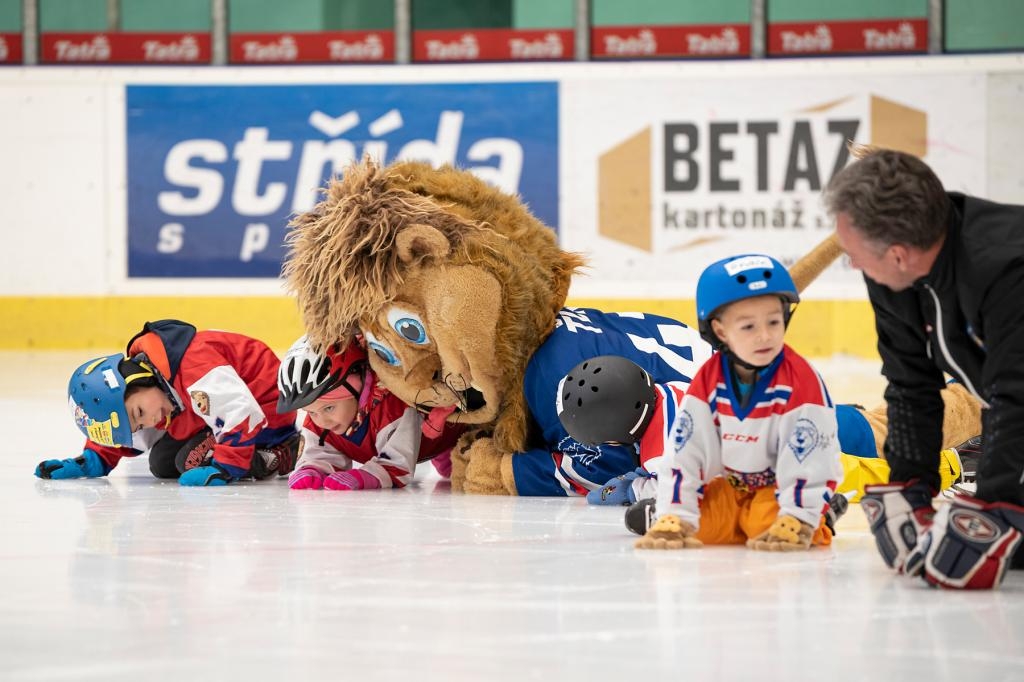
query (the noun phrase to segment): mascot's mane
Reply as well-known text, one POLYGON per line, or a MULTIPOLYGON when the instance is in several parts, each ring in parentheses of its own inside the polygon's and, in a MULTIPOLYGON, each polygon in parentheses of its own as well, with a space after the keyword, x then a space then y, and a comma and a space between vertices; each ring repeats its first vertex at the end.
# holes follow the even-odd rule
POLYGON ((321 202, 313 210, 292 220, 286 242, 290 250, 283 271, 288 290, 296 295, 307 335, 318 348, 350 337, 363 319, 375 317, 401 294, 408 273, 421 263, 400 257, 399 235, 410 226, 423 225, 437 229, 449 241, 449 253, 438 266, 472 264, 491 272, 502 285, 502 313, 495 335, 494 362, 505 378, 502 409, 493 436, 513 451, 524 449, 528 418, 521 382, 527 361, 555 326, 556 316, 567 296, 571 275, 585 262, 580 255, 560 250, 554 232, 534 217, 518 198, 492 187, 470 173, 447 166, 437 169, 420 162, 403 162, 383 167, 368 158, 347 168, 342 178, 331 181, 321 202))
POLYGON ((393 300, 404 284, 404 273, 411 265, 400 260, 395 242, 400 231, 413 223, 435 227, 447 237, 454 250, 469 258, 465 251, 466 233, 485 229, 444 210, 428 198, 410 192, 395 184, 395 174, 368 161, 350 166, 342 179, 332 180, 325 191, 325 198, 310 212, 296 217, 290 224, 291 230, 285 240, 290 250, 283 271, 289 290, 297 296, 306 331, 313 344, 320 347, 351 336, 362 317, 374 315, 393 300))

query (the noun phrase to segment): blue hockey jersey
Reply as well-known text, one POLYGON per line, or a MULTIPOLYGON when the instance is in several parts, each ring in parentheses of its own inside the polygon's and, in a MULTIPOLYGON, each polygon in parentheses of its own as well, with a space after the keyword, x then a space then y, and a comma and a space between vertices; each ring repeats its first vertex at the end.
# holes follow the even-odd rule
POLYGON ((657 383, 672 381, 688 384, 701 366, 712 354, 710 345, 700 338, 698 331, 676 320, 646 313, 608 313, 588 308, 563 308, 558 317, 555 329, 530 359, 526 369, 523 388, 531 414, 543 437, 544 447, 513 454, 513 468, 518 494, 525 496, 561 496, 586 493, 605 484, 611 478, 634 469, 638 461, 635 446, 584 445, 571 438, 562 426, 556 411, 555 398, 559 382, 574 366, 587 359, 602 355, 616 355, 628 358, 645 369, 657 383))

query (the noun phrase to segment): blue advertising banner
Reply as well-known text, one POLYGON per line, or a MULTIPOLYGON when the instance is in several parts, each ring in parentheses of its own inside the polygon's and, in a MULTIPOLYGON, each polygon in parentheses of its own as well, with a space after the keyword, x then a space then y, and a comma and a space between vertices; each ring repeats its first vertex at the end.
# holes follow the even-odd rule
POLYGON ((399 159, 419 159, 437 166, 448 163, 464 168, 505 191, 519 194, 538 218, 557 230, 558 206, 558 85, 553 82, 520 82, 516 83, 253 86, 127 86, 128 277, 278 277, 285 252, 283 242, 290 216, 313 208, 323 182, 366 153, 387 163, 399 159))

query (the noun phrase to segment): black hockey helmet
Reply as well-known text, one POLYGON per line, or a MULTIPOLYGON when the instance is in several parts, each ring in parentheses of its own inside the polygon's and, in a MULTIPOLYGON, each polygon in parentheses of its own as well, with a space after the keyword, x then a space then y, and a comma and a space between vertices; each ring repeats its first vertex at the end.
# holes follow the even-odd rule
POLYGON ((563 426, 572 438, 587 445, 613 442, 632 444, 639 440, 653 415, 656 399, 655 389, 650 375, 637 364, 621 356, 605 355, 588 359, 574 367, 560 382, 556 399, 556 410, 563 426))

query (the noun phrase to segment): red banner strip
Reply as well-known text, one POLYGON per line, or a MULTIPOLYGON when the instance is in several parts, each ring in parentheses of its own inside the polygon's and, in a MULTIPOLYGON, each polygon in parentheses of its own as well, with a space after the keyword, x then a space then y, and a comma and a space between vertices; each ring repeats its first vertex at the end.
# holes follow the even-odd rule
POLYGON ((749 57, 751 48, 749 24, 715 24, 709 25, 646 26, 613 26, 595 27, 591 29, 591 55, 596 58, 622 58, 627 59, 681 57, 749 57))
POLYGON ((466 29, 468 30, 413 31, 413 62, 527 61, 574 60, 574 35, 572 29, 528 30, 500 29, 466 29))
POLYGON ((211 57, 211 39, 209 33, 45 33, 41 35, 41 62, 46 63, 137 63, 192 64, 210 63, 211 57))
POLYGON ((777 56, 832 54, 913 53, 928 52, 928 19, 905 19, 895 18, 857 21, 827 21, 788 23, 773 23, 768 25, 768 55, 777 56))
POLYGON ((370 63, 393 62, 395 58, 393 31, 339 31, 332 32, 252 33, 235 33, 230 36, 230 59, 231 63, 264 64, 317 63, 370 63))
POLYGON ((20 64, 23 60, 23 43, 21 33, 0 33, 0 64, 20 64))

